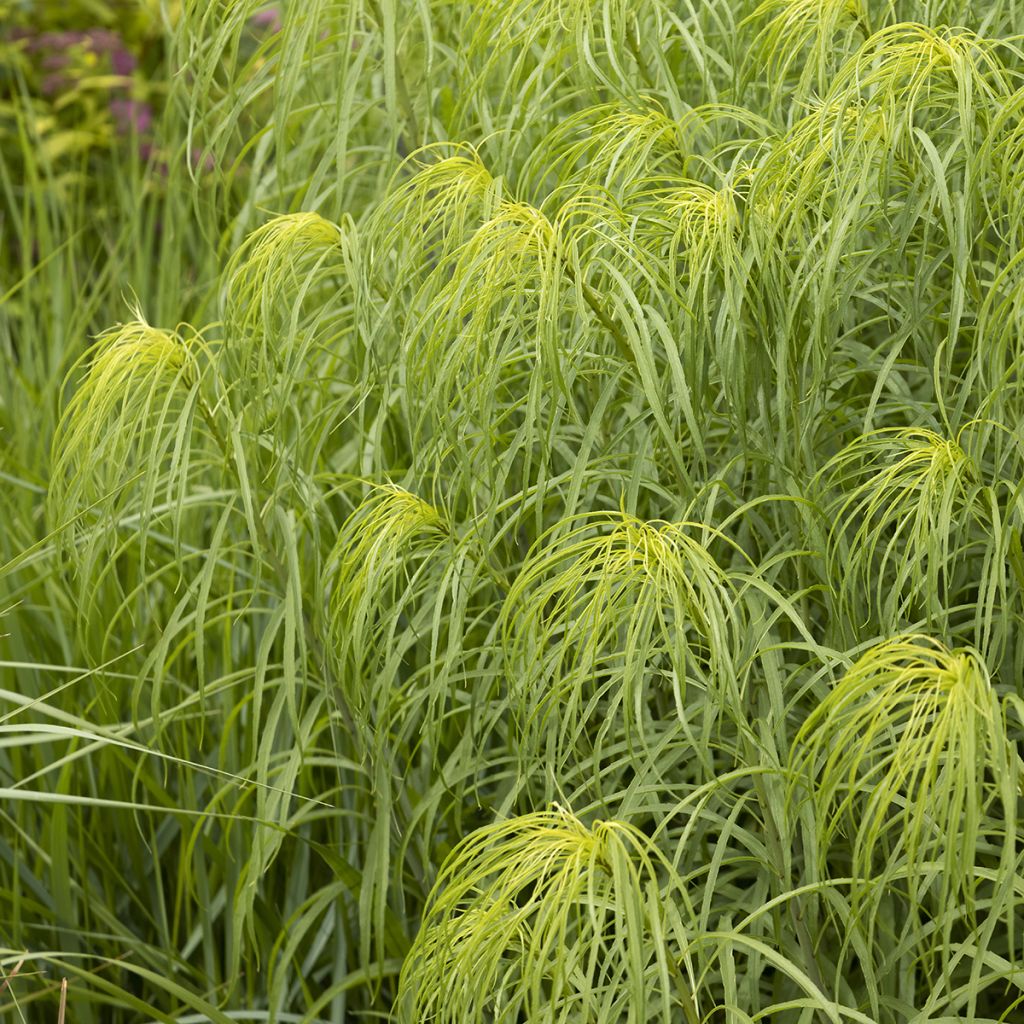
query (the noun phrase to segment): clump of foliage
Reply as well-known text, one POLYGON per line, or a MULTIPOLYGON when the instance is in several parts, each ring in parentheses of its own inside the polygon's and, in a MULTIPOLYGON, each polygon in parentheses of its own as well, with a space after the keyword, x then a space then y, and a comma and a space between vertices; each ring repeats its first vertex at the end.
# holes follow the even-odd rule
POLYGON ((70 7, 0 0, 11 27, 0 39, 0 980, 0 1017, 21 1021, 322 1021, 887 1024, 1024 1020, 1024 634, 1024 390, 1024 176, 1024 5, 1018 0, 571 0, 88 3, 70 7), (43 68, 59 33, 69 49, 43 68))

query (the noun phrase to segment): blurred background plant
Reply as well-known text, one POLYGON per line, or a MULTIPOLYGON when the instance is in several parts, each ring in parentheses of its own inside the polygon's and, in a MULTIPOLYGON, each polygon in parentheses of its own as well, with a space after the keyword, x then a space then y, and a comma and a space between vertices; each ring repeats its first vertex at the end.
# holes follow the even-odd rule
POLYGON ((68 172, 57 175, 60 188, 75 187, 74 161, 93 150, 108 148, 116 138, 131 139, 144 159, 149 155, 155 107, 162 106, 167 85, 161 81, 164 33, 159 4, 115 3, 48 5, 38 12, 35 5, 7 4, 0 73, 4 96, 2 107, 4 140, 9 145, 26 131, 45 156, 56 163, 66 157, 68 172))

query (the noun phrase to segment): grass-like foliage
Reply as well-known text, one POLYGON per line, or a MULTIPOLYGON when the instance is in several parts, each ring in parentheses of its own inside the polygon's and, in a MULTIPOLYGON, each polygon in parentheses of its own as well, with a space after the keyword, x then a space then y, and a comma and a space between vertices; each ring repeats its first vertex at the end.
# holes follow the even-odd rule
POLYGON ((509 658, 513 700, 520 705, 525 747, 532 756, 554 753, 560 765, 581 736, 643 738, 650 704, 657 722, 674 712, 686 720, 687 684, 700 686, 704 694, 696 706, 713 714, 724 705, 732 707, 744 623, 736 582, 717 564, 708 544, 722 540, 719 531, 695 522, 643 522, 630 515, 604 513, 565 527, 559 525, 541 539, 539 549, 527 559, 508 595, 504 646, 509 658), (664 691, 662 701, 652 700, 651 689, 664 691))
POLYGON ((684 897, 664 857, 646 835, 622 821, 596 821, 590 829, 568 811, 555 807, 481 829, 456 847, 442 866, 417 939, 410 951, 400 980, 398 1020, 463 1022, 531 1020, 574 1021, 583 1018, 632 1021, 698 1019, 685 968, 674 952, 686 944, 682 918, 684 897))
MULTIPOLYGON (((141 318, 103 333, 84 358, 89 363, 83 379, 66 407, 54 435, 53 468, 49 492, 52 524, 59 528, 89 510, 114 504, 121 490, 132 479, 125 466, 137 467, 154 483, 164 456, 187 449, 187 443, 166 427, 174 425, 181 413, 176 409, 183 391, 187 394, 195 380, 195 364, 187 343, 179 334, 152 327, 141 318)), ((70 542, 70 550, 77 553, 78 545, 70 542)))
POLYGON ((995 844, 1013 841, 1016 819, 1016 764, 1007 740, 1002 710, 985 666, 975 651, 967 649, 950 650, 926 636, 900 636, 871 647, 855 662, 808 717, 795 738, 796 768, 812 791, 822 825, 822 857, 844 832, 852 838, 852 869, 858 885, 875 885, 879 860, 901 865, 912 885, 924 876, 928 861, 938 866, 942 902, 947 906, 969 898, 984 829, 994 828, 995 844))
POLYGON ((835 456, 826 469, 829 489, 834 496, 828 510, 833 525, 829 541, 829 575, 839 583, 840 607, 855 628, 863 628, 869 618, 855 603, 867 602, 884 631, 894 631, 901 622, 912 621, 921 614, 947 628, 946 607, 955 603, 959 563, 969 555, 969 545, 978 538, 971 521, 984 514, 979 469, 956 440, 948 440, 928 429, 894 428, 859 437, 835 456))
POLYGON ((80 1023, 489 1024, 1011 1024, 1024 1020, 1024 387, 1024 0, 5 0, 0 6, 0 1020, 80 1023))

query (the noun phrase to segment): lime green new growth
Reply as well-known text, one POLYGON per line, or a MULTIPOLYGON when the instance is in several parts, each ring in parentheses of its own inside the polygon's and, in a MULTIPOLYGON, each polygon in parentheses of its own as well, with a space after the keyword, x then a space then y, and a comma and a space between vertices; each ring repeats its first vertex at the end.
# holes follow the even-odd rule
POLYGON ((47 5, 1 2, 0 90, 0 1020, 92 1024, 393 1021, 399 1024, 1011 1024, 1024 1020, 1024 386, 1024 1, 1010 0, 132 0, 47 5), (61 118, 144 94, 153 124, 75 138, 61 118), (134 46, 132 72, 73 79, 114 45, 134 46), (69 58, 50 78, 54 32, 69 58))

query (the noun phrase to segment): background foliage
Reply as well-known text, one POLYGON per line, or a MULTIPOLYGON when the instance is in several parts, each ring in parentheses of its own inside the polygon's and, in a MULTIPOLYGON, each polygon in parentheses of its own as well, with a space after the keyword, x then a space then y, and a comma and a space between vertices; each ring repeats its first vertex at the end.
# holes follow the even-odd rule
POLYGON ((1024 9, 1018 0, 416 0, 179 0, 52 4, 0 1, 0 1017, 56 1021, 63 978, 74 1022, 232 1021, 889 1022, 1024 1021, 1022 809, 1024 522, 1021 361, 1024 356, 1024 9))

